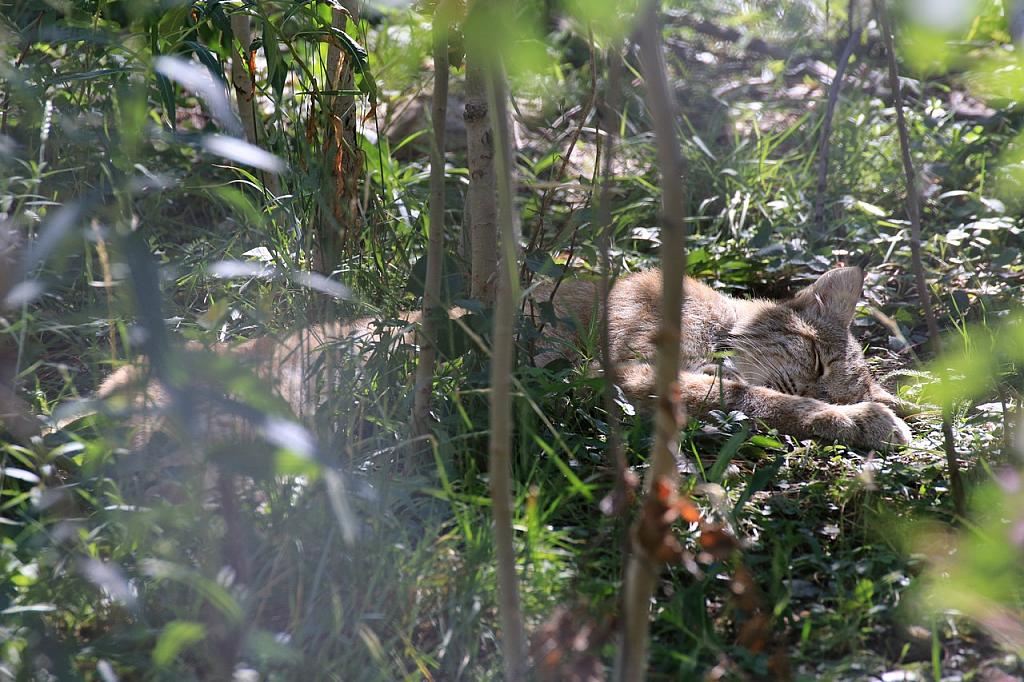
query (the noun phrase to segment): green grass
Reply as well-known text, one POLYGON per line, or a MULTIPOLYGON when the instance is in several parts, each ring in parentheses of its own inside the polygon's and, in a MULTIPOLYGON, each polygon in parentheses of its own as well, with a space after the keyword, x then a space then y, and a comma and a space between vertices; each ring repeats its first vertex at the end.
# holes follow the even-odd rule
MULTIPOLYGON (((310 424, 319 444, 310 458, 289 448, 197 444, 184 458, 131 448, 131 426, 113 405, 31 443, 4 437, 0 502, 0 676, 110 679, 226 679, 235 667, 256 669, 263 679, 498 679, 502 671, 488 487, 486 361, 472 344, 440 364, 435 389, 435 440, 423 466, 406 467, 414 349, 394 339, 364 351, 359 371, 310 424), (154 483, 171 484, 175 502, 145 496, 154 483), (210 482, 214 470, 232 474, 230 495, 210 482)), ((226 56, 216 19, 203 15, 194 30, 150 17, 118 18, 122 3, 104 9, 73 2, 74 11, 54 25, 93 31, 81 42, 28 42, 20 72, 10 73, 11 48, 3 47, 9 151, 0 156, 0 216, 29 241, 60 226, 60 210, 72 211, 67 233, 32 270, 45 292, 31 303, 1 312, 0 355, 36 416, 91 392, 111 369, 138 356, 142 329, 151 339, 238 340, 294 329, 328 309, 340 317, 389 316, 418 306, 413 266, 425 251, 426 160, 392 153, 403 142, 366 134, 365 230, 334 272, 358 297, 334 303, 285 275, 310 267, 310 235, 322 198, 320 96, 263 92, 275 107, 270 148, 290 163, 280 204, 266 207, 258 180, 244 169, 198 150, 198 130, 169 130, 166 105, 148 64, 155 53, 184 53, 186 38, 226 56), (251 261, 258 248, 285 276, 218 279, 209 270, 218 261, 251 261), (105 290, 102 250, 108 250, 115 286, 105 290), (42 126, 46 102, 52 102, 54 125, 42 126)), ((952 508, 937 418, 915 421, 915 443, 897 454, 867 453, 774 437, 733 413, 688 426, 683 444, 699 469, 685 484, 704 513, 738 539, 740 549, 720 559, 700 558, 700 531, 680 526, 677 535, 695 561, 666 569, 652 614, 651 679, 700 679, 715 669, 729 679, 769 678, 785 664, 798 679, 860 679, 894 670, 916 671, 925 679, 976 674, 1002 651, 978 626, 925 597, 929 572, 922 531, 951 522, 952 508), (760 645, 741 644, 740 631, 756 612, 767 618, 760 645), (733 591, 744 569, 753 577, 757 599, 744 602, 733 591)), ((836 113, 825 239, 810 234, 819 110, 803 98, 729 95, 733 129, 717 145, 699 141, 698 117, 680 123, 694 198, 689 270, 731 294, 786 296, 833 262, 867 265, 867 303, 896 321, 903 336, 927 359, 920 303, 913 292, 893 111, 868 93, 849 88, 836 113)), ((626 520, 602 515, 598 504, 614 487, 600 383, 581 365, 531 368, 523 351, 518 372, 514 473, 517 560, 528 632, 540 634, 559 609, 571 615, 548 638, 581 642, 582 651, 563 656, 553 680, 589 654, 611 666, 626 520)), ((979 122, 934 112, 949 78, 910 103, 915 158, 926 180, 924 258, 950 348, 984 349, 984 331, 998 333, 1020 301, 1024 281, 1019 218, 997 203, 992 170, 1021 125, 1013 111, 979 122)), ((1001 410, 978 411, 976 403, 1020 404, 1020 358, 1008 351, 992 365, 999 377, 956 403, 953 426, 978 503, 965 547, 1013 564, 983 540, 1000 533, 991 491, 1011 459, 1001 410)), ((615 264, 623 272, 655 264, 659 181, 641 90, 629 88, 614 198, 615 264)), ((527 85, 548 95, 534 108, 519 151, 524 234, 536 228, 545 181, 589 179, 551 177, 559 163, 537 163, 565 146, 578 119, 553 127, 558 115, 587 97, 591 74, 558 61, 527 85)), ((428 79, 419 62, 427 38, 416 15, 396 14, 349 30, 370 49, 369 67, 388 96, 380 115, 428 79)), ((526 256, 557 274, 547 257, 572 250, 592 268, 597 262, 590 197, 556 192, 545 219, 545 252, 526 256)), ((202 352, 167 353, 168 370, 232 389, 233 398, 258 415, 280 409, 253 376, 202 352)), ((294 92, 306 92, 324 57, 293 32, 313 19, 266 2, 265 18, 281 38, 294 92)), ((881 375, 895 375, 914 398, 914 356, 864 307, 855 325, 881 375)), ((457 264, 465 174, 460 154, 449 155, 447 250, 457 264)), ((644 415, 626 415, 622 426, 630 463, 643 474, 652 431, 644 415)), ((767 5, 740 24, 811 49, 823 40, 775 23, 767 5)), ((4 17, 24 31, 37 14, 20 6, 4 17)), ((734 76, 709 66, 700 77, 720 85, 734 76)), ((476 312, 469 324, 487 339, 488 317, 476 312)), ((1005 602, 1020 614, 1020 592, 1011 586, 1005 602)), ((580 145, 594 149, 591 117, 580 145)), ((198 103, 178 89, 178 109, 198 103)), ((1011 675, 1022 673, 1015 658, 1002 664, 1011 675)))

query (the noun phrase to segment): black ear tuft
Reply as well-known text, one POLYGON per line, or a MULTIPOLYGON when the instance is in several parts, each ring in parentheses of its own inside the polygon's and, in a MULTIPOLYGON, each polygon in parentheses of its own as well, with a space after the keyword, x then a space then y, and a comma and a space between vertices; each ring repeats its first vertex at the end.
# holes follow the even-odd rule
POLYGON ((858 267, 845 267, 830 270, 820 276, 818 280, 798 293, 789 303, 796 310, 834 321, 846 327, 852 322, 856 307, 863 293, 863 271, 858 267))

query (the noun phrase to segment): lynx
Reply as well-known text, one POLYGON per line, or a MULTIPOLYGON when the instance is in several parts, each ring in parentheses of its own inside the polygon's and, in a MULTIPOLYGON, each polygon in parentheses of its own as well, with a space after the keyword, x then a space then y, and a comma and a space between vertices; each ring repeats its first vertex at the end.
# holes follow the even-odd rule
MULTIPOLYGON (((730 297, 692 279, 685 279, 680 346, 681 368, 678 382, 686 412, 699 416, 713 409, 738 410, 781 432, 803 440, 809 438, 870 448, 909 444, 911 431, 893 410, 904 410, 904 403, 882 388, 872 377, 863 353, 849 329, 863 288, 863 272, 857 267, 845 267, 829 271, 788 301, 744 300, 730 297)), ((661 272, 656 269, 635 273, 617 281, 609 293, 608 308, 610 353, 616 381, 629 398, 645 403, 652 395, 654 379, 655 337, 660 325, 661 272)), ((598 311, 595 284, 581 281, 563 281, 551 299, 558 316, 573 318, 583 325, 589 325, 598 311)), ((548 334, 553 343, 541 353, 537 363, 544 364, 560 353, 570 335, 563 329, 548 334)), ((541 286, 534 298, 550 297, 551 287, 541 286)))
MULTIPOLYGON (((714 409, 737 410, 787 435, 870 448, 904 445, 910 442, 910 429, 895 413, 903 404, 873 380, 863 353, 849 329, 862 292, 863 274, 859 268, 847 267, 829 271, 788 301, 744 300, 730 297, 687 277, 680 344, 681 370, 678 383, 687 413, 698 417, 714 409)), ((280 339, 267 337, 215 349, 253 365, 260 376, 272 383, 298 417, 311 415, 334 381, 321 375, 325 364, 318 360, 331 339, 369 334, 369 320, 358 320, 353 323, 312 327, 280 339)), ((617 383, 631 400, 645 404, 653 396, 655 337, 660 321, 661 272, 655 268, 621 278, 610 291, 608 305, 611 358, 617 383)), ((541 301, 550 300, 558 317, 575 320, 577 328, 591 324, 601 310, 595 284, 584 280, 566 280, 557 287, 546 283, 534 289, 527 308, 536 315, 541 301)), ((575 338, 570 325, 550 325, 535 359, 542 366, 556 357, 570 355, 575 338)), ((108 377, 97 394, 102 398, 137 387, 145 374, 138 366, 127 366, 108 377)), ((169 399, 161 386, 150 384, 144 394, 136 394, 134 405, 165 406, 169 399)), ((216 431, 238 429, 236 416, 233 427, 207 415, 216 431)), ((153 432, 155 420, 147 419, 139 426, 142 436, 153 432)), ((412 314, 404 318, 414 324, 419 316, 412 314)))
MULTIPOLYGON (((350 373, 359 363, 347 361, 346 355, 358 353, 370 344, 383 341, 368 317, 348 324, 322 324, 310 326, 282 337, 262 336, 238 344, 216 343, 211 349, 218 355, 229 356, 240 365, 251 369, 264 385, 270 385, 295 416, 303 420, 312 420, 328 392, 346 385, 343 374, 350 373)), ((95 398, 110 402, 114 410, 125 413, 133 430, 132 447, 138 451, 148 447, 153 436, 166 433, 173 393, 151 376, 145 363, 123 366, 106 377, 97 390, 95 398)), ((191 416, 192 437, 200 440, 249 439, 260 431, 259 416, 226 400, 219 388, 204 379, 200 368, 186 367, 188 371, 184 397, 191 416)), ((188 342, 185 347, 192 352, 203 352, 204 346, 197 342, 188 342)))

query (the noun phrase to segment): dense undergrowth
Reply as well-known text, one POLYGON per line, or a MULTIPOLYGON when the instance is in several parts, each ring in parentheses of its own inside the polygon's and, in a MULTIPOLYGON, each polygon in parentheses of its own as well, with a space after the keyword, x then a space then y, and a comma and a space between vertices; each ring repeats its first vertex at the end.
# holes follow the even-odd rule
MULTIPOLYGON (((203 139, 222 128, 199 99, 152 70, 153 58, 169 54, 226 69, 229 3, 16 2, 3 7, 0 218, 28 247, 8 264, 11 281, 36 283, 10 295, 0 323, 4 376, 48 428, 66 417, 60 406, 89 396, 105 375, 159 341, 184 387, 219 386, 256 414, 288 415, 248 370, 193 346, 285 333, 322 316, 378 318, 388 337, 349 366, 351 382, 307 424, 314 438, 284 428, 267 441, 215 448, 193 443, 183 457, 134 447, 127 405, 112 403, 31 440, 4 438, 0 507, 0 677, 15 679, 488 679, 500 676, 493 551, 486 468, 486 360, 471 336, 455 327, 435 385, 435 434, 425 462, 409 466, 409 379, 416 360, 398 315, 419 305, 427 210, 427 17, 409 10, 368 11, 347 33, 368 50, 361 88, 362 222, 328 282, 294 275, 311 270, 310 229, 323 209, 323 97, 310 83, 323 68, 324 46, 311 37, 330 13, 317 3, 260 2, 250 9, 263 42, 256 50, 271 151, 286 161, 281 197, 269 201, 261 173, 211 152, 203 139), (413 133, 391 134, 405 110, 413 111, 413 133), (334 299, 340 281, 353 296, 334 299)), ((669 567, 653 609, 651 677, 659 679, 866 678, 901 669, 928 679, 1022 673, 1019 634, 999 638, 967 600, 954 604, 929 582, 930 557, 957 541, 939 532, 953 517, 937 413, 914 420, 914 444, 896 453, 863 452, 763 433, 742 414, 719 414, 687 428, 684 443, 697 468, 686 482, 704 513, 723 522, 742 545, 738 557, 669 567), (767 618, 766 638, 744 639, 744 624, 767 618), (737 584, 756 592, 756 607, 736 597, 737 584)), ((836 113, 824 227, 813 224, 818 134, 826 89, 806 64, 828 56, 844 24, 817 3, 673 3, 792 50, 789 61, 768 58, 669 21, 666 36, 685 116, 680 122, 693 198, 688 271, 730 293, 783 298, 839 262, 867 268, 866 299, 854 324, 878 373, 914 401, 934 374, 912 278, 894 112, 876 78, 884 64, 869 29, 836 113)), ((536 657, 559 680, 612 662, 625 521, 599 511, 614 482, 600 387, 583 363, 531 367, 525 326, 517 386, 514 472, 518 566, 528 630, 539 648, 560 641, 560 658, 536 657)), ((957 75, 908 80, 912 151, 923 176, 925 266, 949 349, 989 358, 1020 303, 1024 274, 1022 226, 999 167, 1022 127, 1016 109, 988 109, 957 75)), ((599 262, 593 209, 598 150, 592 88, 603 84, 584 25, 561 15, 543 30, 546 62, 512 73, 525 241, 524 274, 592 276, 599 262)), ((976 503, 963 548, 936 583, 964 595, 983 589, 1015 619, 1021 615, 1020 545, 1000 541, 1000 518, 1021 519, 1010 429, 1020 402, 1019 351, 1005 343, 1001 358, 965 369, 975 380, 952 401, 956 441, 976 503)), ((636 58, 627 50, 627 84, 614 183, 614 265, 619 274, 651 266, 657 249, 659 184, 636 58)), ((466 165, 454 120, 447 189, 448 299, 472 311, 468 325, 487 342, 488 315, 469 299, 460 253, 466 165)), ((649 447, 650 423, 622 400, 629 461, 642 471, 649 447)), ((975 37, 979 51, 998 51, 999 31, 975 37)), ((697 552, 695 531, 681 528, 683 545, 697 552)), ((598 357, 593 333, 583 356, 598 357)))

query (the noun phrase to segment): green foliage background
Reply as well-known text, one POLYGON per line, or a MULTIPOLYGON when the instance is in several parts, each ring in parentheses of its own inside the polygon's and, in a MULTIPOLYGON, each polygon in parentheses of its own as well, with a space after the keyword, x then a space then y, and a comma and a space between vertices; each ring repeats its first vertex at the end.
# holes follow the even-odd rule
MULTIPOLYGON (((115 403, 29 443, 4 438, 0 491, 0 675, 21 679, 225 679, 252 670, 262 679, 490 679, 500 675, 486 470, 486 367, 457 329, 435 385, 436 437, 431 465, 411 472, 403 464, 411 401, 405 383, 416 360, 397 314, 417 306, 427 225, 429 13, 366 5, 362 19, 332 33, 329 2, 33 1, 0 4, 0 218, 27 246, 0 322, 2 363, 39 420, 50 421, 60 405, 89 394, 107 372, 146 351, 188 393, 195 379, 224 388, 241 407, 287 425, 267 442, 198 449, 185 461, 133 450, 128 406, 115 403), (336 401, 302 429, 247 369, 178 340, 212 343, 286 332, 319 317, 325 308, 339 318, 378 317, 387 339, 369 350, 336 401), (330 129, 324 79, 328 39, 358 60, 359 139, 364 156, 360 222, 328 281, 310 279, 312 231, 326 211, 323 146, 330 129), (233 12, 251 15, 264 148, 286 164, 276 198, 244 147, 211 154, 209 139, 231 128, 193 89, 153 68, 160 56, 184 59, 226 88, 233 12), (212 467, 239 476, 232 512, 208 502, 212 467), (174 503, 145 496, 155 483, 172 486, 174 503), (333 299, 342 282, 355 296, 333 299)), ((680 126, 693 191, 689 271, 729 293, 785 297, 837 262, 867 266, 866 301, 855 324, 880 374, 900 383, 905 397, 953 405, 958 444, 979 494, 962 539, 921 545, 919 529, 951 521, 937 417, 918 419, 914 446, 887 456, 754 434, 744 414, 722 414, 686 430, 698 503, 740 537, 774 634, 767 648, 756 652, 736 642, 745 618, 729 590, 730 562, 668 569, 653 615, 652 669, 663 679, 697 679, 715 669, 741 680, 768 676, 779 651, 799 678, 857 679, 895 669, 941 675, 985 671, 1005 645, 1019 656, 1023 640, 984 636, 992 602, 1021 623, 1021 491, 1001 470, 1020 464, 1010 438, 1022 391, 1019 310, 1024 272, 1018 198, 1020 69, 1002 2, 981 3, 958 25, 930 27, 907 4, 900 13, 914 158, 922 175, 926 266, 951 358, 917 367, 926 337, 911 278, 894 111, 873 77, 884 64, 876 31, 866 30, 838 109, 832 140, 826 226, 813 226, 818 135, 825 92, 812 66, 845 40, 845 9, 824 1, 666 2, 666 46, 683 113, 680 126), (700 17, 740 32, 738 42, 713 40, 678 18, 700 17), (752 37, 787 48, 792 57, 781 61, 744 49, 752 37), (946 573, 927 573, 925 555, 957 548, 971 559, 933 564, 946 573), (949 367, 953 382, 932 381, 949 367)), ((515 462, 518 557, 528 629, 537 633, 560 604, 596 631, 617 608, 623 520, 601 516, 598 503, 611 489, 600 383, 579 366, 532 367, 524 355, 519 372, 515 462)), ((598 263, 593 201, 599 147, 593 97, 605 85, 600 51, 629 28, 628 6, 583 2, 510 4, 516 30, 504 36, 516 108, 525 274, 590 276, 598 263)), ((614 187, 614 262, 620 274, 651 265, 658 245, 659 182, 637 58, 629 51, 614 187)), ((466 181, 464 153, 454 144, 448 155, 448 298, 474 311, 467 321, 486 341, 489 318, 464 292, 461 223, 466 181)), ((651 432, 644 418, 627 415, 624 427, 631 462, 642 470, 651 432)), ((565 666, 588 654, 610 664, 614 642, 595 633, 565 666)), ((463 71, 456 69, 452 107, 457 115, 463 71)), ((1015 658, 998 664, 1019 675, 1015 658)))

